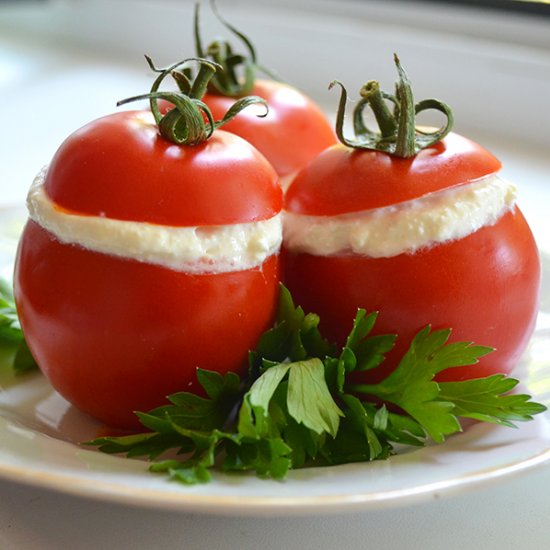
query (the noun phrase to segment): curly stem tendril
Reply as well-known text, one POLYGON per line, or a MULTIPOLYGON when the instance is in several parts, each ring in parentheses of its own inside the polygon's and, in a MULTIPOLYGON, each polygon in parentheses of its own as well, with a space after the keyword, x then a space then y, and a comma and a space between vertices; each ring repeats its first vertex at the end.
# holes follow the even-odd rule
POLYGON ((209 92, 230 97, 240 97, 251 93, 255 83, 257 71, 259 71, 276 80, 281 80, 272 72, 258 64, 256 51, 250 39, 225 19, 220 13, 214 0, 210 0, 210 7, 215 17, 230 34, 237 38, 244 47, 245 54, 236 54, 230 42, 223 40, 215 40, 205 48, 200 34, 200 2, 195 3, 194 24, 194 36, 196 53, 199 57, 211 59, 223 67, 223 71, 218 72, 209 83, 209 92))
POLYGON ((451 131, 454 120, 453 113, 448 105, 436 99, 426 99, 415 104, 410 81, 396 54, 394 60, 398 73, 398 79, 394 95, 381 91, 378 81, 369 81, 360 89, 360 97, 353 112, 354 139, 349 139, 344 134, 344 125, 347 91, 343 84, 336 80, 329 85, 329 89, 336 85, 340 86, 341 92, 336 121, 336 132, 340 141, 351 148, 381 151, 402 158, 414 157, 420 150, 428 147, 441 140, 451 131), (416 129, 416 115, 429 109, 439 111, 447 117, 445 125, 433 131, 416 129), (380 131, 372 131, 365 122, 364 112, 367 107, 371 108, 380 131), (393 111, 388 107, 388 102, 393 104, 393 111))
POLYGON ((163 69, 157 68, 150 57, 145 57, 151 69, 158 74, 149 93, 132 97, 119 101, 116 105, 120 105, 139 100, 148 99, 150 103, 150 108, 161 135, 168 140, 179 145, 197 145, 209 139, 215 129, 219 128, 231 120, 245 108, 253 104, 261 104, 266 108, 266 112, 257 116, 266 116, 268 111, 267 103, 261 98, 254 96, 245 96, 234 103, 221 120, 215 121, 210 109, 202 100, 214 75, 223 68, 217 63, 201 58, 189 58, 171 65, 163 69), (159 91, 160 86, 169 75, 174 79, 178 87, 179 91, 159 91), (164 99, 175 106, 162 115, 158 105, 158 99, 164 99), (190 69, 186 66, 190 62, 195 62, 199 65, 196 77, 192 78, 190 69))

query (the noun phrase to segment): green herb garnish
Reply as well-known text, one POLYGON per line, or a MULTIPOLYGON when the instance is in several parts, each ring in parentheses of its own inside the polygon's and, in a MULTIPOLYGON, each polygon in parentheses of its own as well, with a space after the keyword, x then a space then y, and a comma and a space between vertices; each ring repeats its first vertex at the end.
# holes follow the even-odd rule
POLYGON ((460 382, 436 383, 434 376, 444 369, 473 364, 492 349, 466 342, 448 343, 450 330, 432 330, 428 326, 418 333, 397 368, 379 384, 347 384, 346 379, 351 372, 378 368, 397 337, 393 335, 370 336, 377 314, 359 310, 344 348, 338 352, 318 331, 319 317, 295 306, 288 290, 282 286, 278 316, 275 326, 263 335, 256 350, 250 354, 248 377, 242 381, 238 375, 198 370, 197 376, 208 397, 179 392, 168 397, 171 404, 137 415, 148 432, 120 437, 102 437, 86 443, 108 453, 123 453, 130 457, 146 457, 152 460, 151 471, 167 473, 172 479, 189 484, 209 481, 213 467, 226 471, 254 471, 260 477, 283 479, 290 469, 384 459, 395 453, 395 444, 423 446, 431 440, 442 443, 448 435, 461 431, 459 417, 468 418, 514 427, 514 421, 526 421, 547 409, 526 395, 508 394, 519 382, 502 375, 460 382), (157 461, 168 450, 177 458, 157 461), (385 404, 393 404, 399 412, 391 411, 385 404))
POLYGON ((19 321, 14 300, 13 291, 11 285, 3 279, 0 279, 0 348, 13 352, 10 362, 12 367, 16 373, 22 373, 37 368, 37 364, 31 354, 24 338, 19 321))

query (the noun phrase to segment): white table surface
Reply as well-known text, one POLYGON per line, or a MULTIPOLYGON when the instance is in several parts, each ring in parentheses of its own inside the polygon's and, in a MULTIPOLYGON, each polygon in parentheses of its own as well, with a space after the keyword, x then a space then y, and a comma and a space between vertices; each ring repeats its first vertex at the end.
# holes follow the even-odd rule
MULTIPOLYGON (((115 549, 168 548, 203 549, 327 549, 376 548, 426 550, 481 548, 488 550, 534 550, 550 548, 550 465, 482 487, 472 487, 465 493, 405 507, 364 512, 298 517, 221 517, 152 510, 85 499, 0 479, 0 549, 30 550, 111 548, 115 549)), ((66 24, 78 20, 79 2, 58 2, 48 5, 0 7, 0 117, 6 128, 0 150, 0 205, 21 204, 33 175, 51 156, 62 139, 71 131, 91 119, 113 110, 114 100, 143 91, 151 79, 140 56, 132 26, 139 27, 146 52, 166 56, 166 51, 147 37, 139 12, 152 9, 137 1, 123 33, 123 53, 109 55, 118 10, 127 9, 131 2, 114 2, 114 16, 105 19, 104 44, 93 45, 92 33, 85 24, 88 17, 91 28, 99 21, 106 2, 98 1, 79 19, 83 29, 66 24), (43 25, 46 20, 54 26, 47 30, 43 25)), ((549 141, 517 151, 504 136, 491 136, 497 151, 509 157, 509 176, 527 179, 524 208, 534 224, 535 233, 542 237, 548 227, 549 141)), ((547 68, 550 48, 531 37, 534 44, 528 45, 530 62, 547 68)), ((543 94, 550 83, 550 73, 539 75, 536 70, 543 94)), ((481 134, 485 133, 473 119, 463 125, 481 134)), ((423 45, 413 37, 409 41, 422 50, 423 45)), ((540 20, 533 27, 540 37, 540 20)), ((182 9, 188 14, 191 6, 188 1, 182 9)), ((518 55, 526 53, 525 47, 519 46, 518 55)), ((170 56, 160 62, 173 61, 170 56)))
POLYGON ((473 493, 404 508, 363 513, 312 517, 234 518, 185 514, 163 511, 150 511, 70 497, 0 481, 0 548, 7 550, 57 550, 64 548, 79 550, 110 548, 119 550, 161 548, 196 550, 236 549, 341 550, 353 549, 462 550, 466 548, 493 550, 546 550, 550 540, 549 522, 550 510, 548 492, 550 485, 550 468, 546 468, 473 493))

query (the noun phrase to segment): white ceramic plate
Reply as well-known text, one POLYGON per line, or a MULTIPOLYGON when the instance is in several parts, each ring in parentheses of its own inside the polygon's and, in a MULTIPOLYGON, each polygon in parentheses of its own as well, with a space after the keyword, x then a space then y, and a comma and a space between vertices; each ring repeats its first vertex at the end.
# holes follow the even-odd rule
MULTIPOLYGON (((293 471, 285 482, 258 479, 252 475, 232 475, 216 474, 212 483, 188 488, 148 472, 146 462, 106 455, 80 446, 79 442, 95 437, 102 427, 72 407, 54 391, 38 372, 17 378, 3 365, 0 357, 0 476, 16 481, 87 497, 150 507, 231 515, 302 514, 399 506, 475 488, 550 462, 550 414, 539 415, 531 422, 520 424, 517 430, 489 425, 474 425, 442 444, 402 454, 385 461, 293 471)), ((522 389, 550 406, 550 330, 547 313, 541 312, 537 329, 526 355, 515 373, 524 382, 522 389)), ((8 266, 13 257, 22 217, 22 210, 0 210, 0 265, 8 266)), ((545 304, 548 299, 548 289, 543 289, 545 304)), ((10 273, 7 266, 2 275, 10 273)))

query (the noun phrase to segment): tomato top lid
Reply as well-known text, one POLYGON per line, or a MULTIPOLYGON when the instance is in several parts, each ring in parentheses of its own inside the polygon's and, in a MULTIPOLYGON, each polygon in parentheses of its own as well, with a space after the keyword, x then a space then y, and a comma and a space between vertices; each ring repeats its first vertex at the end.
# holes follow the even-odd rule
POLYGON ((399 75, 395 95, 381 91, 378 81, 369 81, 360 90, 361 97, 353 112, 353 138, 346 137, 343 130, 347 91, 339 81, 333 81, 330 86, 340 85, 341 93, 336 122, 336 132, 341 144, 329 148, 296 176, 285 196, 285 207, 288 211, 308 215, 334 215, 387 206, 420 197, 426 194, 478 179, 498 171, 501 163, 490 153, 471 141, 451 132, 454 120, 452 110, 447 104, 435 99, 428 99, 415 103, 410 82, 396 54, 394 60, 399 75), (434 108, 446 117, 445 125, 437 129, 416 127, 416 114, 434 108), (364 121, 364 111, 368 106, 373 112, 380 130, 374 132, 364 121))
POLYGON ((470 140, 452 132, 441 141, 419 152, 415 157, 404 159, 376 151, 362 151, 351 149, 339 144, 329 148, 298 174, 287 191, 285 198, 285 210, 305 215, 335 215, 383 207, 418 198, 426 194, 478 179, 498 171, 502 165, 493 155, 470 140))
POLYGON ((282 193, 275 171, 265 158, 245 140, 222 130, 216 131, 208 141, 192 147, 183 147, 169 142, 159 134, 151 113, 147 111, 121 111, 91 122, 68 137, 54 156, 48 168, 45 180, 46 193, 58 207, 76 213, 174 226, 195 226, 233 224, 267 219, 278 213, 282 206, 282 193))
POLYGON ((233 104, 221 120, 215 121, 209 108, 201 100, 210 79, 219 67, 203 59, 192 59, 200 64, 194 81, 187 70, 188 59, 159 70, 147 59, 151 68, 159 74, 148 94, 123 100, 119 104, 145 98, 150 99, 151 111, 129 111, 116 113, 91 122, 70 136, 60 147, 49 166, 45 180, 45 191, 58 207, 76 213, 175 226, 224 225, 268 219, 278 213, 282 206, 282 194, 275 171, 265 158, 250 144, 237 136, 217 130, 247 106, 256 103, 266 105, 263 99, 256 97, 243 97, 233 104), (160 85, 167 76, 175 77, 180 91, 158 92, 160 85), (157 103, 159 99, 168 100, 174 107, 161 114, 157 103))

